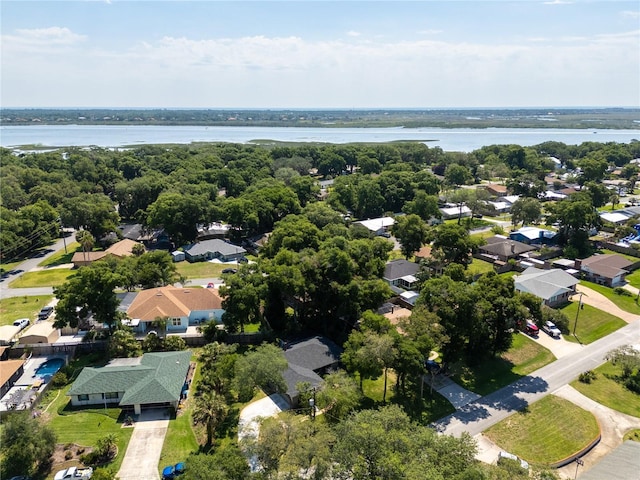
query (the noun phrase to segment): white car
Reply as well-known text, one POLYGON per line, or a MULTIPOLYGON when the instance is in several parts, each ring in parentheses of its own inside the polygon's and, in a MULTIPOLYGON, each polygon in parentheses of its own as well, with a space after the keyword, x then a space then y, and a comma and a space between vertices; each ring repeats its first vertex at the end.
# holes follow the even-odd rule
POLYGON ((93 467, 79 468, 74 466, 57 472, 54 477, 54 480, 87 480, 91 478, 93 471, 93 467))
POLYGON ((19 327, 20 330, 22 330, 28 326, 29 326, 30 322, 31 321, 27 318, 24 318, 16 320, 13 323, 13 325, 19 327))
POLYGON ((543 324, 543 330, 549 335, 554 338, 560 338, 561 334, 561 332, 552 321, 545 321, 543 324))

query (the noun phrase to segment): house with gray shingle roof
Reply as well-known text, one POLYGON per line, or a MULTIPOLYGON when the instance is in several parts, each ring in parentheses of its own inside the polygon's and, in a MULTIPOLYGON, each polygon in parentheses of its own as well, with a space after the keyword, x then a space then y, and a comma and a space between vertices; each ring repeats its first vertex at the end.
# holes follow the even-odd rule
POLYGON ((397 259, 388 262, 385 266, 385 270, 383 274, 383 280, 393 287, 399 287, 403 289, 411 289, 415 287, 418 281, 416 276, 420 270, 420 266, 416 263, 408 261, 404 259, 397 259))
POLYGON ((625 276, 629 273, 629 267, 634 264, 621 255, 613 254, 605 254, 603 255, 593 255, 585 259, 576 261, 576 267, 579 268, 585 279, 603 285, 611 287, 623 284, 625 280, 625 276))
POLYGON ((575 287, 580 281, 562 269, 555 269, 544 270, 533 267, 529 267, 520 275, 514 276, 514 286, 516 291, 530 293, 542 299, 545 305, 550 306, 560 305, 569 301, 569 297, 575 293, 575 287))
POLYGON ((246 251, 243 247, 234 245, 219 239, 210 239, 187 246, 183 248, 186 260, 190 262, 207 261, 217 259, 223 262, 239 261, 243 260, 246 251))
POLYGON ((302 340, 284 344, 284 355, 288 363, 288 367, 283 374, 287 387, 287 394, 292 404, 297 404, 298 393, 296 386, 300 383, 308 382, 313 388, 319 386, 322 382, 321 376, 330 370, 338 367, 343 349, 327 338, 316 336, 302 340))
POLYGON ((191 354, 190 350, 176 352, 160 352, 146 353, 140 358, 119 358, 102 367, 85 367, 77 377, 67 395, 71 397, 71 405, 76 406, 115 406, 133 408, 135 414, 139 414, 144 407, 177 407, 187 383, 191 354))

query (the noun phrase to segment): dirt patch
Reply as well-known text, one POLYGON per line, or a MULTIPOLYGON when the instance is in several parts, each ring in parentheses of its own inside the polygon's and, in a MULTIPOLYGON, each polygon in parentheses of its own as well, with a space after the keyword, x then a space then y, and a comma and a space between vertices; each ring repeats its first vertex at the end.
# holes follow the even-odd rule
POLYGON ((92 451, 93 447, 86 447, 75 444, 56 444, 54 452, 51 458, 52 460, 52 470, 55 471, 61 470, 73 466, 79 466, 84 467, 85 465, 80 461, 80 457, 92 451))

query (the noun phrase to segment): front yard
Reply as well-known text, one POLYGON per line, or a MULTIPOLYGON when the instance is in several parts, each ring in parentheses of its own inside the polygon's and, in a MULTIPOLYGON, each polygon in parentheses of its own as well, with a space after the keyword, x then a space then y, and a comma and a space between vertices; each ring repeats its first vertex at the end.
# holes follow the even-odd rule
POLYGON ((485 431, 485 435, 502 448, 524 459, 530 463, 540 465, 547 465, 569 457, 588 445, 599 433, 599 427, 596 419, 593 414, 576 406, 567 400, 551 395, 547 395, 524 410, 516 413, 485 431))
POLYGON ((523 334, 514 334, 512 347, 499 357, 486 359, 471 366, 461 365, 456 365, 452 367, 454 375, 453 380, 465 388, 483 396, 508 385, 536 370, 554 361, 555 357, 551 352, 523 334))
POLYGON ((31 296, 13 297, 0 300, 0 326, 5 325, 11 325, 14 320, 21 318, 28 318, 33 322, 41 308, 50 302, 53 296, 49 295, 31 296))
POLYGON ((576 337, 571 334, 562 336, 565 340, 573 342, 579 342, 583 344, 589 344, 619 329, 626 325, 625 321, 613 315, 583 303, 578 314, 578 302, 574 301, 560 309, 569 319, 569 332, 573 333, 577 318, 577 328, 575 329, 576 337))

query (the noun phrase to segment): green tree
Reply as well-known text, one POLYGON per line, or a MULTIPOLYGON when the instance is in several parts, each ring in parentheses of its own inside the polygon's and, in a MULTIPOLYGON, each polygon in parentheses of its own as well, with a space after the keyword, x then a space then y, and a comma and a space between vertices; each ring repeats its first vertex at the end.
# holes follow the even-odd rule
POLYGON ((252 323, 262 323, 262 302, 266 289, 265 280, 258 263, 240 265, 237 273, 226 278, 225 283, 219 290, 220 294, 223 298, 222 306, 224 310, 222 320, 227 331, 233 333, 237 331, 244 332, 244 325, 252 323))
POLYGON ((60 214, 63 225, 72 226, 77 229, 83 229, 88 230, 95 238, 101 239, 105 234, 116 231, 120 218, 115 208, 113 201, 107 196, 103 194, 88 194, 84 193, 76 197, 65 199, 60 208, 60 214))
POLYGON ((393 227, 394 236, 397 238, 401 245, 401 251, 407 260, 426 243, 428 236, 428 227, 419 215, 412 214, 397 217, 396 223, 393 227))
POLYGON ((357 383, 344 370, 338 370, 325 376, 317 394, 317 406, 324 411, 328 413, 327 421, 333 423, 344 419, 359 407, 362 396, 357 383))
POLYGON ((428 223, 432 218, 441 219, 441 213, 438 207, 438 198, 434 195, 429 195, 425 192, 421 190, 417 190, 413 199, 413 200, 406 202, 403 207, 403 212, 407 214, 416 214, 423 220, 428 223))
POLYGON ((179 245, 194 242, 197 237, 197 225, 205 222, 207 215, 207 198, 201 195, 184 194, 175 192, 167 192, 161 194, 147 209, 147 214, 146 221, 149 226, 154 227, 163 227, 172 239, 179 245))
POLYGON ((117 308, 120 303, 115 293, 114 289, 122 283, 122 277, 114 272, 115 268, 114 264, 105 259, 85 267, 81 267, 74 275, 70 276, 64 284, 59 287, 54 288, 54 293, 58 301, 56 308, 56 318, 53 324, 58 328, 62 328, 68 324, 72 327, 77 327, 79 320, 87 317, 90 311, 97 322, 108 325, 112 329, 118 319, 117 308))
POLYGON ((163 351, 182 351, 187 349, 187 345, 184 339, 178 336, 172 335, 168 336, 164 339, 163 346, 163 351))
POLYGON ((479 247, 479 241, 471 238, 468 232, 463 226, 452 224, 442 224, 429 232, 433 241, 432 245, 433 249, 440 251, 445 264, 452 263, 450 262, 462 264, 465 268, 471 263, 472 253, 479 247))
POLYGON ((206 445, 211 447, 214 437, 215 431, 227 416, 229 409, 225 401, 224 397, 213 391, 200 393, 196 398, 193 413, 193 419, 195 423, 205 425, 207 437, 206 445))
POLYGON ((529 197, 522 197, 514 202, 511 208, 512 221, 513 225, 517 225, 521 221, 523 226, 529 223, 535 223, 541 218, 542 208, 539 200, 529 197))
POLYGON ((32 417, 29 412, 18 412, 7 416, 3 420, 3 427, 0 431, 0 445, 2 445, 2 456, 0 460, 0 478, 6 478, 19 475, 32 475, 43 466, 47 465, 55 447, 56 441, 56 436, 52 429, 43 423, 37 418, 32 417))
POLYGON ((115 331, 110 337, 108 347, 109 354, 111 358, 122 358, 139 357, 142 353, 142 349, 132 332, 124 329, 120 329, 115 331))
POLYGON ((448 185, 457 187, 466 184, 472 177, 471 173, 468 168, 462 165, 456 164, 451 164, 446 167, 444 177, 445 175, 445 181, 448 185))
POLYGON ((256 387, 260 388, 267 392, 282 392, 286 391, 286 383, 282 375, 288 365, 281 348, 266 343, 238 358, 235 364, 235 379, 236 385, 241 401, 245 401, 251 398, 256 387))
POLYGON ((81 245, 83 253, 83 259, 87 262, 87 253, 92 251, 95 241, 93 235, 89 231, 85 230, 81 230, 76 233, 76 241, 81 245))

